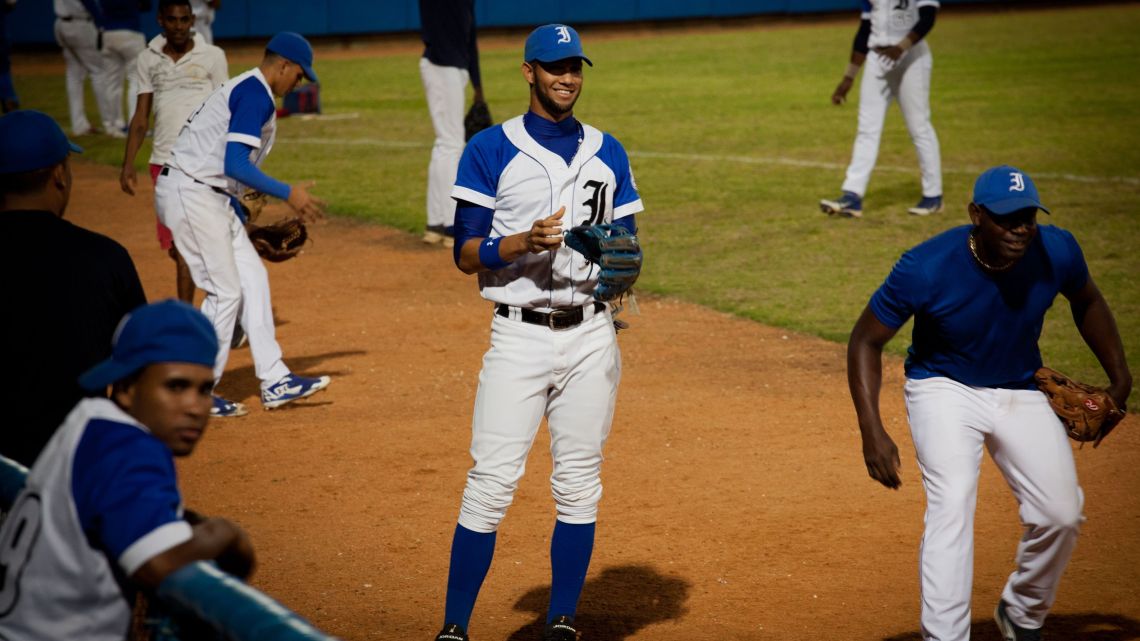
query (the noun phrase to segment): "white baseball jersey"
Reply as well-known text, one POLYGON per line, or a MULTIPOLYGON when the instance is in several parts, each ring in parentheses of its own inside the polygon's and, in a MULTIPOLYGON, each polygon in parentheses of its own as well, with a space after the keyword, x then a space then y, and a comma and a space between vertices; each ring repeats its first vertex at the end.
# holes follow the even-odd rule
POLYGON ((149 162, 153 164, 165 164, 180 131, 192 112, 229 78, 226 55, 222 49, 206 43, 200 35, 195 35, 193 48, 176 61, 163 51, 167 39, 159 33, 138 57, 134 72, 138 83, 138 93, 152 93, 155 119, 152 153, 149 162))
MULTIPOLYGON (((564 205, 563 229, 589 223, 607 223, 643 211, 626 152, 615 138, 583 123, 581 146, 568 166, 560 156, 540 145, 526 132, 521 115, 480 133, 469 142, 460 165, 452 197, 494 210, 490 238, 506 236, 530 230, 535 220, 552 215, 564 205)), ((591 302, 597 279, 597 267, 565 245, 556 251, 525 255, 499 270, 478 274, 482 297, 494 302, 540 310, 583 305, 591 302)))
POLYGON ((181 518, 182 509, 171 450, 108 399, 84 399, 73 409, 31 469, 27 482, 0 531, 0 639, 26 641, 57 641, 63 639, 82 639, 92 641, 123 641, 130 626, 131 606, 120 583, 152 558, 192 538, 191 526, 181 518))
POLYGON ((896 44, 912 30, 919 18, 919 7, 925 6, 940 7, 939 0, 862 0, 863 8, 862 19, 871 21, 871 30, 868 43, 870 47, 889 46, 896 44))
POLYGON ((225 145, 232 140, 253 147, 251 162, 259 166, 274 144, 276 128, 276 116, 274 96, 260 69, 254 68, 231 79, 214 91, 198 109, 190 115, 172 149, 168 164, 194 179, 207 185, 223 189, 232 194, 240 194, 243 188, 239 183, 224 174, 225 145), (240 122, 232 118, 238 111, 239 103, 243 103, 242 115, 249 120, 240 122))

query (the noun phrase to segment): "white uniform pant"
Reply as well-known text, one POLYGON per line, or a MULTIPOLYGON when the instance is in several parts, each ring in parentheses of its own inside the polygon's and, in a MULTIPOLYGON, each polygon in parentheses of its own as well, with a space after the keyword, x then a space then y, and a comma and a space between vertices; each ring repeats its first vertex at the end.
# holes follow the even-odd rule
POLYGON ((458 165, 465 144, 464 115, 465 89, 469 79, 468 70, 452 67, 435 65, 426 58, 420 58, 420 70, 435 136, 429 167, 426 205, 428 226, 453 226, 456 204, 450 194, 456 178, 458 165))
POLYGON ((213 44, 213 39, 212 26, 213 18, 200 15, 196 15, 194 29, 193 27, 194 32, 202 36, 203 40, 208 44, 213 44))
POLYGON ((219 193, 174 169, 169 169, 168 175, 160 175, 155 188, 156 208, 160 221, 171 230, 175 245, 187 264, 195 284, 206 293, 201 310, 211 320, 218 335, 219 351, 214 370, 215 381, 220 381, 227 362, 231 339, 239 313, 247 335, 256 373, 263 390, 290 373, 283 362, 281 349, 276 340, 267 270, 252 245, 227 196, 219 193))
POLYGON ((1075 546, 1082 517, 1083 495, 1078 483, 1071 447, 1061 425, 1042 393, 1035 390, 1015 390, 971 387, 943 377, 906 381, 905 393, 911 430, 927 496, 925 527, 920 554, 922 634, 927 641, 965 641, 970 635, 974 518, 982 449, 985 445, 1016 497, 1024 533, 1017 550, 1016 567, 1001 593, 1012 621, 1023 628, 1040 628, 1055 598, 1058 585, 1075 546))
POLYGON ((509 507, 543 416, 548 419, 553 463, 551 486, 559 520, 570 524, 595 523, 602 490, 600 470, 603 459, 602 450, 610 431, 621 370, 620 355, 609 311, 594 313, 588 307, 586 320, 573 329, 557 330, 497 316, 493 318, 490 350, 484 356, 473 416, 471 454, 475 464, 469 471, 458 522, 465 528, 478 532, 495 532, 509 507))
POLYGON ((898 100, 907 127, 917 152, 921 172, 922 194, 926 197, 942 196, 942 183, 939 141, 932 125, 929 99, 932 67, 932 56, 927 43, 923 39, 893 65, 872 51, 868 53, 861 83, 857 132, 852 157, 842 189, 864 197, 878 155, 881 136, 888 107, 893 100, 898 100))
POLYGON ((108 99, 111 110, 110 121, 104 121, 104 129, 121 129, 133 118, 138 90, 138 79, 135 68, 138 55, 147 47, 144 33, 125 29, 104 31, 102 53, 104 60, 106 86, 104 90, 108 99), (123 87, 124 77, 128 82, 127 100, 128 104, 128 115, 124 121, 123 96, 123 87))
POLYGON ((102 121, 106 121, 112 112, 106 92, 107 83, 104 59, 97 47, 98 30, 92 20, 73 19, 66 21, 57 18, 54 25, 55 38, 63 51, 66 67, 65 78, 71 128, 73 133, 80 134, 92 128, 85 111, 84 84, 86 78, 91 77, 94 96, 102 121))

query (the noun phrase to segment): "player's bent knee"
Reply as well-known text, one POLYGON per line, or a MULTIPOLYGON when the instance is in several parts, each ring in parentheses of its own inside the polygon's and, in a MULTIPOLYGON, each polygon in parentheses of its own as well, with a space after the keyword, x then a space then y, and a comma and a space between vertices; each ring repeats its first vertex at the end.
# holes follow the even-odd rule
POLYGON ((591 481, 580 485, 571 485, 552 481, 552 493, 560 520, 570 523, 576 523, 593 522, 596 518, 597 508, 602 496, 602 483, 596 478, 591 481))
POLYGON ((477 532, 489 532, 494 531, 505 517, 507 510, 513 500, 513 489, 500 485, 488 487, 484 487, 469 481, 464 491, 461 505, 459 523, 465 527, 477 532))

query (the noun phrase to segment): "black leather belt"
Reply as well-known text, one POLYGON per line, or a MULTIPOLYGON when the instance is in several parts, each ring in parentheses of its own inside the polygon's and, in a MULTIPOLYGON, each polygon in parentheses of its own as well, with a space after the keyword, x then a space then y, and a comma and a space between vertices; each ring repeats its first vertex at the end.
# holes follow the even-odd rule
POLYGON ((92 17, 76 16, 60 16, 59 19, 63 21, 68 22, 75 20, 82 21, 88 21, 88 22, 92 21, 92 17))
MULTIPOLYGON (((223 195, 230 196, 228 192, 221 188, 207 184, 187 174, 183 174, 192 179, 192 181, 208 187, 215 192, 223 195)), ((164 165, 159 174, 164 176, 169 175, 170 166, 164 165)))
MULTIPOLYGON (((540 312, 524 308, 519 308, 519 319, 523 322, 531 324, 546 326, 554 330, 559 330, 572 328, 580 324, 584 319, 584 312, 585 306, 556 309, 550 312, 540 312)), ((511 306, 498 303, 495 308, 496 315, 506 318, 510 317, 511 306)), ((606 308, 606 304, 599 302, 593 302, 594 313, 602 313, 606 308)))

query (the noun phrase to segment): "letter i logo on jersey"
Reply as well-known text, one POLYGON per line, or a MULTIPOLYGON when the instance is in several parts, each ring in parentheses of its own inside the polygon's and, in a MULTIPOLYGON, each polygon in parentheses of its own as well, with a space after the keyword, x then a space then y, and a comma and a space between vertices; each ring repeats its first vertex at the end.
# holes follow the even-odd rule
POLYGON ((1016 172, 1011 172, 1010 177, 1011 180, 1010 191, 1024 191, 1025 187, 1023 174, 1016 172))
POLYGON ((569 43, 571 42, 571 38, 569 34, 568 28, 565 26, 557 26, 556 30, 559 36, 559 38, 555 44, 569 43))

